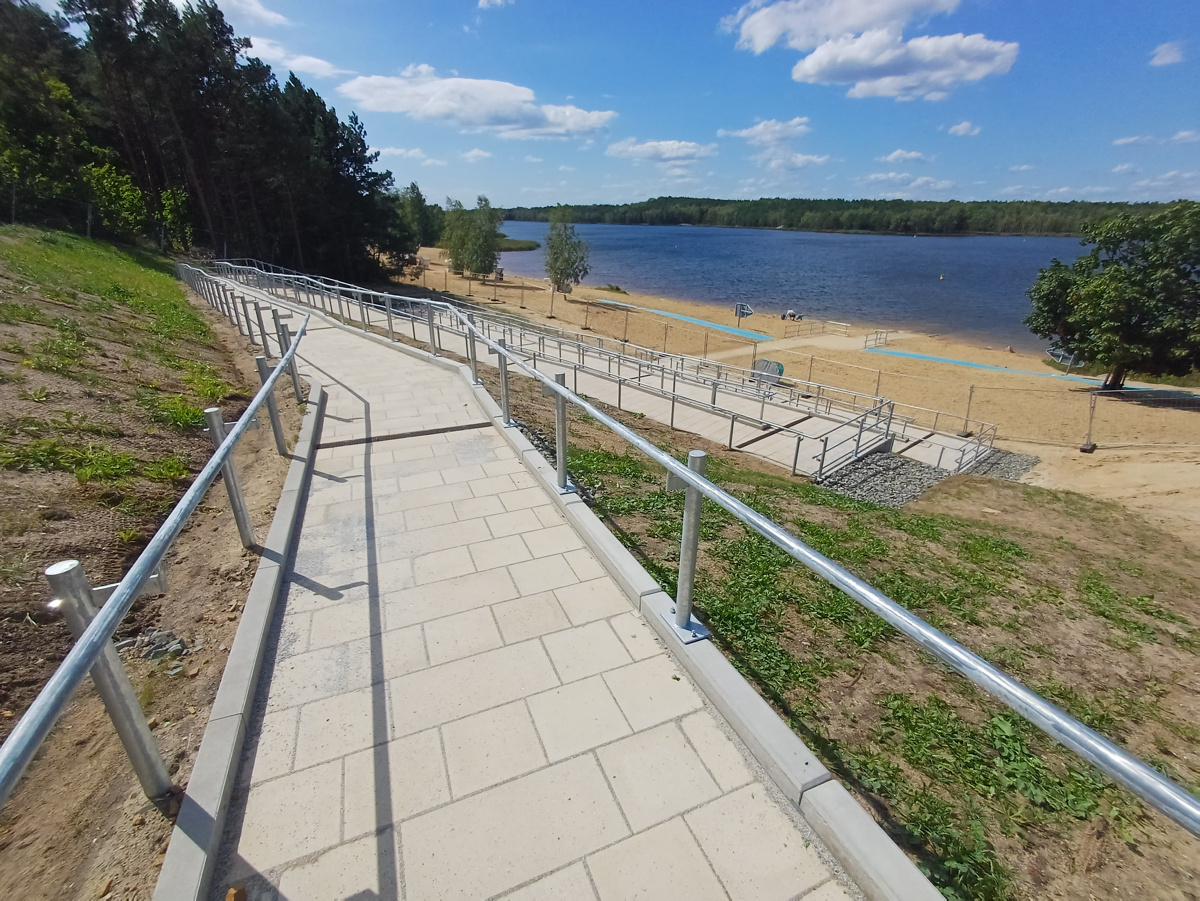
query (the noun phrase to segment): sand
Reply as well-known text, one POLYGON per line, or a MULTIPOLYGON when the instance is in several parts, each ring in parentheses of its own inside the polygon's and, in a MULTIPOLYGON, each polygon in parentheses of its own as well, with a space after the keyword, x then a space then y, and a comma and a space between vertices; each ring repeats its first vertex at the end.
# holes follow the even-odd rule
POLYGON ((864 338, 876 331, 871 323, 852 323, 846 335, 827 332, 795 337, 784 337, 798 326, 763 313, 743 320, 739 326, 770 337, 761 343, 646 312, 624 310, 596 302, 607 299, 738 327, 734 311, 678 298, 613 293, 596 286, 580 285, 568 297, 553 291, 545 281, 511 276, 498 283, 462 279, 446 272, 441 250, 425 248, 420 252, 432 262, 423 280, 428 288, 448 291, 547 324, 630 341, 650 348, 700 356, 746 367, 765 357, 783 363, 785 375, 888 398, 896 403, 896 414, 911 417, 918 425, 956 432, 965 428, 974 433, 996 427, 996 446, 1042 456, 1043 460, 1030 479, 1047 487, 1076 490, 1100 498, 1119 501, 1159 519, 1173 534, 1192 533, 1200 522, 1200 505, 1193 503, 1200 485, 1200 399, 1194 409, 1155 408, 1126 398, 1100 397, 1092 415, 1090 391, 1100 383, 1057 378, 1043 356, 946 336, 893 330, 885 348, 998 367, 1000 371, 875 353, 864 349, 864 338), (1089 435, 1089 416, 1094 455, 1079 452, 1089 435))

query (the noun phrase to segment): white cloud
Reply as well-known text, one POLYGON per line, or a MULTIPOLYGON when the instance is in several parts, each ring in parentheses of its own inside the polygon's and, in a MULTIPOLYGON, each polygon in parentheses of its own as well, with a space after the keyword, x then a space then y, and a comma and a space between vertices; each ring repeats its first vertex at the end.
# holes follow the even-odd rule
POLYGON ((1012 185, 1001 189, 999 193, 1003 195, 1028 194, 1037 190, 1035 187, 1023 185, 1012 185))
POLYGON ((325 60, 312 56, 291 53, 280 43, 271 39, 260 37, 251 37, 251 46, 246 52, 274 66, 285 68, 294 72, 320 77, 329 77, 345 74, 352 74, 351 70, 342 69, 325 60))
POLYGON ((908 198, 917 194, 942 193, 954 187, 954 182, 929 176, 915 177, 907 172, 890 171, 869 174, 859 181, 875 188, 887 188, 881 196, 893 198, 908 198))
POLYGON ((569 172, 576 171, 575 167, 569 166, 564 164, 559 166, 559 171, 569 172))
POLYGON ((848 97, 890 96, 901 100, 922 97, 928 100, 943 100, 955 85, 1007 72, 1017 57, 1019 44, 986 39, 984 34, 925 36, 904 40, 902 31, 912 20, 955 11, 960 0, 777 0, 752 0, 722 23, 726 30, 739 32, 738 47, 760 54, 782 40, 788 47, 806 54, 792 69, 794 81, 822 84, 851 84, 848 97))
POLYGON ((968 120, 964 120, 956 125, 949 127, 948 132, 952 135, 961 137, 979 135, 982 126, 974 125, 968 120))
POLYGON ((797 117, 785 122, 774 120, 765 120, 752 127, 740 130, 719 130, 718 135, 724 137, 728 136, 745 138, 749 143, 762 146, 781 143, 809 132, 808 117, 797 117))
POLYGON ((702 145, 696 142, 671 140, 657 141, 647 141, 639 144, 635 138, 627 138, 609 145, 605 155, 640 160, 651 160, 660 162, 692 160, 713 155, 716 151, 717 144, 702 145))
POLYGON ((894 163, 912 161, 927 162, 931 159, 920 152, 898 149, 887 155, 876 158, 876 161, 894 163))
POLYGON ((238 16, 243 16, 254 21, 270 25, 284 25, 289 24, 289 20, 284 16, 266 8, 260 0, 221 0, 220 6, 225 12, 238 16))
POLYGON ((515 0, 478 0, 478 8, 482 9, 495 8, 512 4, 515 0))
POLYGON ((1028 171, 1032 170, 1036 167, 1031 164, 1020 164, 1018 165, 1014 165, 1009 167, 1011 171, 1015 172, 1028 171))
POLYGON ((443 166, 447 165, 446 161, 429 157, 419 148, 410 149, 393 147, 375 148, 382 158, 392 156, 418 161, 424 166, 443 166))
POLYGON ((1114 146, 1123 146, 1133 144, 1182 144, 1200 141, 1200 133, 1194 130, 1180 130, 1169 138, 1161 138, 1151 135, 1144 135, 1124 137, 1116 139, 1112 142, 1114 146))
POLYGON ((1112 170, 1112 172, 1117 174, 1136 171, 1134 165, 1129 163, 1116 165, 1112 170))
POLYGON ((1200 199, 1200 171, 1187 172, 1174 170, 1154 178, 1144 179, 1134 183, 1130 188, 1148 199, 1170 200, 1182 198, 1200 199))
POLYGON ((1164 43, 1157 46, 1152 53, 1149 66, 1160 66, 1176 64, 1183 61, 1183 50, 1184 42, 1178 41, 1164 43))
POLYGON ((526 155, 524 158, 525 161, 531 163, 542 163, 544 159, 530 155, 526 155))
POLYGON ((792 140, 810 131, 808 117, 796 117, 789 121, 765 120, 749 128, 738 130, 718 130, 718 137, 743 137, 750 145, 762 148, 753 158, 766 168, 778 171, 787 170, 822 164, 829 159, 828 155, 821 156, 798 153, 793 150, 791 144, 792 140))
POLYGON ((460 154, 461 158, 468 163, 476 163, 491 157, 492 153, 476 148, 467 152, 460 154))
POLYGON ((487 132, 506 138, 528 139, 585 136, 603 129, 618 114, 613 111, 588 111, 572 105, 537 104, 532 89, 501 81, 455 77, 439 77, 429 65, 411 65, 399 77, 381 76, 359 76, 339 86, 338 91, 369 111, 404 113, 415 119, 444 121, 466 132, 487 132))

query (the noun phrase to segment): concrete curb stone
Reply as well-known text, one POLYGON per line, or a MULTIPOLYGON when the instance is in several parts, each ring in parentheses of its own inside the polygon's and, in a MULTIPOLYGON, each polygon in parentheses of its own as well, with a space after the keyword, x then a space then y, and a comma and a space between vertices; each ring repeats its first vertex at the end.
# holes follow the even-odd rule
POLYGON ((181 806, 154 892, 155 901, 202 901, 206 899, 221 839, 231 791, 234 785, 262 662, 268 630, 279 594, 284 565, 315 458, 327 397, 320 383, 310 378, 309 400, 280 498, 246 602, 181 806))

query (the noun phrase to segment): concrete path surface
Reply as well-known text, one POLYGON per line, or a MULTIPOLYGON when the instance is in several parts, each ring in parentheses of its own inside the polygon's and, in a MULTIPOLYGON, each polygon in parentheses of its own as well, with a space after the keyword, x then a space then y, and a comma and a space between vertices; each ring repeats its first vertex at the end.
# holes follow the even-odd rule
POLYGON ((251 898, 562 899, 847 899, 793 809, 785 810, 718 719, 483 412, 459 375, 316 321, 302 347, 302 366, 325 384, 329 402, 309 497, 279 613, 278 637, 264 667, 259 728, 249 737, 212 889, 214 899, 241 882, 251 898))

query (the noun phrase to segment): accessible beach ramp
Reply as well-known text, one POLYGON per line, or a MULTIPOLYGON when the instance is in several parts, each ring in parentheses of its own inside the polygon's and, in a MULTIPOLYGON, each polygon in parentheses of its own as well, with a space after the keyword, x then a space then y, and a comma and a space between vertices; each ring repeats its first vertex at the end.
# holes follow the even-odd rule
MULTIPOLYGON (((556 493, 527 466, 519 445, 504 436, 461 373, 315 320, 299 354, 301 374, 323 385, 327 398, 294 548, 287 565, 211 889, 214 899, 241 884, 251 898, 809 898, 824 901, 852 897, 835 877, 800 815, 746 752, 565 515, 556 493)), ((158 897, 178 897, 170 881, 159 883, 158 897)))

